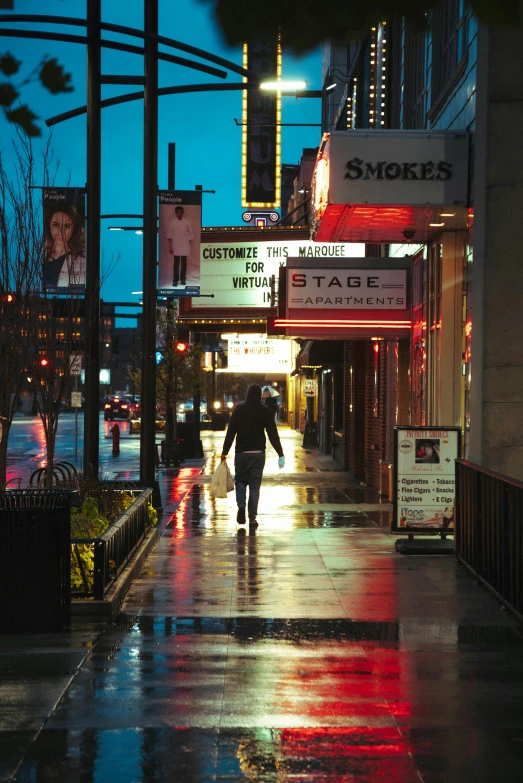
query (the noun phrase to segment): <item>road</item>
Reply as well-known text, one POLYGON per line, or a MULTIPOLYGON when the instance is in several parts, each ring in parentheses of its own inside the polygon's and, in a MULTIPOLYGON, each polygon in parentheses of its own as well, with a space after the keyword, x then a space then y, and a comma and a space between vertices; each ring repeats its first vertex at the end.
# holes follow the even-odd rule
MULTIPOLYGON (((21 479, 23 485, 27 483, 32 473, 38 468, 47 464, 44 429, 41 419, 37 416, 28 416, 17 414, 12 425, 9 439, 7 481, 21 479)), ((139 434, 129 434, 129 422, 117 420, 121 433, 121 457, 112 457, 112 438, 110 432, 113 422, 104 422, 102 411, 99 418, 100 460, 101 475, 112 478, 123 469, 128 471, 138 467, 139 453, 139 434)), ((84 417, 82 412, 78 414, 78 429, 77 458, 75 458, 75 413, 62 413, 59 419, 56 444, 55 460, 66 460, 74 464, 78 469, 82 469, 84 417)), ((162 434, 158 432, 158 441, 162 438, 162 434)))

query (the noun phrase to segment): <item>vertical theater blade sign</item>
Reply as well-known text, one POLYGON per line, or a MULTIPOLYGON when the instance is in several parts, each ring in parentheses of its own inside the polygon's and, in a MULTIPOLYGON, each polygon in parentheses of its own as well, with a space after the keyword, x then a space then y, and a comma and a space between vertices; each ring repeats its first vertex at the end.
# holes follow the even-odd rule
MULTIPOLYGON (((266 208, 277 209, 280 205, 280 175, 281 93, 253 89, 243 91, 242 132, 242 206, 250 208, 266 208)), ((243 66, 259 76, 260 82, 281 79, 281 44, 276 38, 269 42, 251 41, 243 46, 243 66)))

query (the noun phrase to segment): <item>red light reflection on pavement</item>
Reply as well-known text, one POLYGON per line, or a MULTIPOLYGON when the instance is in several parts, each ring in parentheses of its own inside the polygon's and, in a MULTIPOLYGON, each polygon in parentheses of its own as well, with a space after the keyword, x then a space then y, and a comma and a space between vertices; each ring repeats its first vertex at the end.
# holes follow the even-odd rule
MULTIPOLYGON (((191 488, 194 482, 194 480, 201 472, 201 468, 195 467, 189 467, 187 468, 180 468, 178 476, 172 478, 171 486, 168 486, 168 502, 172 504, 179 503, 182 498, 186 495, 191 488)), ((183 502, 186 503, 187 499, 183 502)), ((181 509, 184 503, 180 507, 181 509)))
POLYGON ((181 468, 177 476, 173 476, 169 484, 165 483, 167 491, 167 497, 165 503, 166 508, 175 506, 175 511, 168 522, 168 526, 174 522, 179 512, 181 518, 191 496, 190 491, 197 478, 202 473, 201 468, 195 467, 188 467, 186 468, 181 468))
MULTIPOLYGON (((397 728, 362 727, 305 729, 286 729, 281 731, 278 753, 284 760, 284 766, 295 771, 305 764, 309 775, 311 769, 322 770, 321 778, 333 783, 341 783, 350 780, 360 779, 365 780, 387 780, 393 783, 408 783, 420 779, 407 747, 397 728)), ((315 779, 306 775, 305 779, 315 779)))

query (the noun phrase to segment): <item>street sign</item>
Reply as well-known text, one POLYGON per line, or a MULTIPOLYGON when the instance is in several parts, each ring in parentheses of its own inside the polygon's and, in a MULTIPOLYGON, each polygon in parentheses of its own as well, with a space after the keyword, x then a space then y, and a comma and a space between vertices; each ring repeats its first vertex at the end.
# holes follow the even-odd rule
POLYGON ((304 379, 304 397, 315 397, 317 393, 317 381, 313 379, 304 379))
POLYGON ((70 376, 80 376, 82 368, 82 360, 83 358, 81 354, 75 354, 70 356, 70 376))
POLYGON ((77 391, 73 391, 71 394, 71 407, 74 408, 81 408, 82 406, 82 392, 77 391))
POLYGON ((454 533, 455 484, 455 461, 460 455, 460 443, 461 431, 459 427, 397 426, 395 430, 395 468, 394 511, 392 523, 392 532, 415 533, 454 533))

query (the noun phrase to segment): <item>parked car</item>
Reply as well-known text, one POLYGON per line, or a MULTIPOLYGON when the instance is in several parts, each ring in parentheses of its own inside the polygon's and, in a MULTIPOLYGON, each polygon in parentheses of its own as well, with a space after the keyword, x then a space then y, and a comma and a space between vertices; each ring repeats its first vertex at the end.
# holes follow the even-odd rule
POLYGON ((132 416, 134 411, 132 399, 128 397, 113 397, 113 398, 104 403, 104 421, 111 421, 117 418, 129 420, 132 416))

